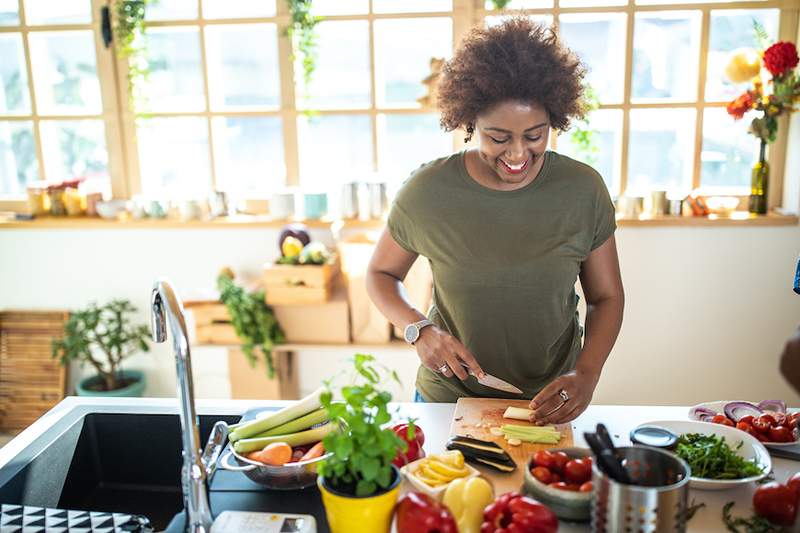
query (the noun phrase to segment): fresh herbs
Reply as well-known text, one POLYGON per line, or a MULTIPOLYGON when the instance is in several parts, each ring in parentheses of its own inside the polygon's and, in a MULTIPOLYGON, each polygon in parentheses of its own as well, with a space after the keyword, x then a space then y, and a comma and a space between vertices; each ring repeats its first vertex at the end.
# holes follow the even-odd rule
POLYGON ((774 525, 765 518, 760 516, 753 516, 748 518, 734 517, 731 514, 731 510, 734 506, 734 502, 727 502, 723 508, 723 521, 728 530, 733 533, 787 533, 788 529, 774 525))
POLYGON ((748 461, 735 452, 741 447, 741 443, 734 449, 727 445, 724 438, 713 435, 692 434, 682 434, 677 443, 676 453, 689 464, 693 476, 706 479, 721 480, 740 479, 761 474, 763 468, 754 460, 748 461))
POLYGON ((270 307, 266 304, 264 290, 248 293, 233 282, 233 273, 228 269, 224 269, 217 278, 217 287, 220 292, 220 299, 225 305, 231 317, 232 324, 238 337, 243 341, 241 349, 253 366, 256 360, 255 348, 259 346, 263 353, 269 378, 274 377, 274 367, 272 355, 273 346, 284 342, 285 336, 270 307))
MULTIPOLYGON (((326 382, 326 391, 321 396, 321 403, 327 411, 330 420, 342 420, 343 431, 330 433, 323 440, 325 449, 334 454, 319 465, 318 471, 332 488, 357 496, 369 496, 381 489, 387 489, 394 481, 392 462, 399 450, 406 451, 407 445, 387 424, 392 418, 388 410, 392 395, 381 387, 387 379, 381 377, 371 355, 355 354, 354 367, 358 379, 354 384, 341 387, 341 393, 345 402, 333 402, 333 398, 330 381, 326 382)), ((396 373, 392 371, 389 378, 400 384, 396 373)))

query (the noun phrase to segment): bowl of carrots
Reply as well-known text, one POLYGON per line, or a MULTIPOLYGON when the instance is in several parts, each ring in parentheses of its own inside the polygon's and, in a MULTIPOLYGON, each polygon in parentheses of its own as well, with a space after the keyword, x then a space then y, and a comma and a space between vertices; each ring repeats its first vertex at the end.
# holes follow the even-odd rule
POLYGON ((220 468, 230 471, 238 471, 243 473, 254 482, 271 489, 284 490, 293 490, 300 489, 315 485, 317 474, 316 470, 318 463, 331 454, 325 452, 322 440, 312 445, 296 446, 294 448, 283 442, 270 443, 261 450, 251 452, 241 455, 232 448, 220 461, 220 468), (231 458, 235 459, 236 465, 231 464, 231 458))

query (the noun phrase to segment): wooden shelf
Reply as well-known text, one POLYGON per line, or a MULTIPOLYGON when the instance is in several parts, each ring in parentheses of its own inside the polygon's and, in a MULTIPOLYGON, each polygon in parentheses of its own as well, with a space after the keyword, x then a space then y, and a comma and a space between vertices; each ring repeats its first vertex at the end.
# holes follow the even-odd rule
MULTIPOLYGON (((290 352, 307 351, 311 350, 316 351, 324 351, 329 352, 334 351, 341 352, 339 351, 365 352, 387 350, 401 350, 410 351, 415 348, 400 340, 393 340, 388 343, 376 344, 357 344, 353 343, 345 344, 306 344, 290 343, 278 345, 273 348, 273 352, 290 352)), ((237 348, 241 346, 237 344, 210 344, 192 343, 192 347, 237 348)))
POLYGON ((328 218, 313 220, 291 219, 277 219, 266 216, 235 215, 237 216, 214 219, 185 221, 170 219, 139 219, 111 220, 88 217, 41 217, 31 220, 0 219, 0 229, 87 229, 96 230, 139 229, 220 229, 243 228, 279 228, 290 223, 303 223, 311 229, 328 229, 340 224, 343 229, 382 229, 385 225, 385 221, 380 219, 372 220, 343 220, 328 218))
POLYGON ((766 215, 751 215, 746 212, 736 212, 731 216, 711 215, 707 217, 675 216, 643 217, 634 219, 618 218, 616 223, 620 227, 648 227, 671 226, 689 227, 696 226, 709 227, 732 226, 742 227, 763 226, 794 226, 798 224, 798 217, 794 215, 786 215, 773 213, 766 215))

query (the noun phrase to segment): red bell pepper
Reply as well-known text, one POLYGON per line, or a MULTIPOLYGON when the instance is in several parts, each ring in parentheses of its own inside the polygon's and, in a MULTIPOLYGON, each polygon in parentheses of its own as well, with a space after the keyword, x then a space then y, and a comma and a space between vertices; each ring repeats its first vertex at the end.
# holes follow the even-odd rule
POLYGON ((409 424, 405 423, 392 426, 392 431, 400 437, 406 443, 407 447, 406 451, 399 450, 397 455, 392 462, 399 468, 422 457, 421 449, 425 439, 422 429, 418 426, 414 424, 414 438, 409 438, 408 434, 409 424))
POLYGON ((458 527, 453 516, 447 508, 426 494, 415 492, 409 492, 400 499, 395 509, 397 524, 397 531, 404 533, 458 533, 458 527))
POLYGON ((505 493, 484 509, 484 521, 481 526, 481 533, 556 533, 558 529, 558 521, 554 513, 547 507, 528 497, 515 492, 505 493))

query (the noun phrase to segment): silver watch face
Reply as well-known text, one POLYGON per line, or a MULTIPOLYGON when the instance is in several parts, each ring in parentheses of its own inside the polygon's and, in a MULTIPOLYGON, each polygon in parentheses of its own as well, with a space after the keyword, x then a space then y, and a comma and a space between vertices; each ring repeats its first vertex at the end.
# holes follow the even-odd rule
POLYGON ((413 343, 418 339, 419 335, 419 331, 418 327, 414 324, 409 324, 405 329, 404 333, 405 339, 408 343, 413 343))

